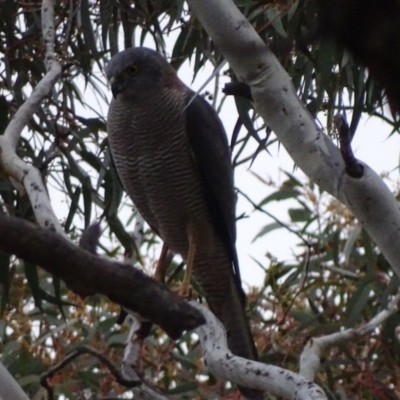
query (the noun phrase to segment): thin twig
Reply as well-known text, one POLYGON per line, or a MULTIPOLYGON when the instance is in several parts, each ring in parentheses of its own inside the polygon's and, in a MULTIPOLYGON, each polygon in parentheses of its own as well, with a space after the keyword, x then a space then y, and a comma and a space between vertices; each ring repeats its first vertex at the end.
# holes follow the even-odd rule
POLYGON ((132 380, 126 379, 108 358, 103 354, 92 348, 88 346, 80 346, 70 354, 63 359, 62 361, 51 368, 45 373, 41 375, 40 380, 41 385, 47 390, 49 400, 54 400, 54 392, 52 387, 48 381, 51 378, 57 373, 66 367, 70 363, 78 357, 83 354, 89 354, 96 358, 107 367, 109 371, 114 377, 118 383, 128 388, 131 388, 142 384, 142 380, 132 380))

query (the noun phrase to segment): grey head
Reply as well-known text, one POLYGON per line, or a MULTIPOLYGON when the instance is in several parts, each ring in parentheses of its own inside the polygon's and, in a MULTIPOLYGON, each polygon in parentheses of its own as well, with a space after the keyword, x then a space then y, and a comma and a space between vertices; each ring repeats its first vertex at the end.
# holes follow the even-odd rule
POLYGON ((127 49, 113 56, 106 67, 106 75, 111 84, 112 92, 115 99, 120 99, 124 101, 133 101, 142 97, 161 90, 167 85, 178 79, 175 72, 165 58, 155 51, 151 49, 143 47, 136 47, 127 49))

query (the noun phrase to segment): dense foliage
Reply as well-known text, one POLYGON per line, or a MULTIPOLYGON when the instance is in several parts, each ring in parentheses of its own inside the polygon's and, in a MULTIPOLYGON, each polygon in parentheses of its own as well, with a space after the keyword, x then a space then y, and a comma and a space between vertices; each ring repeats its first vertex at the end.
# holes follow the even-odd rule
MULTIPOLYGON (((131 234, 136 213, 126 198, 111 164, 108 151, 105 119, 109 94, 103 71, 106 60, 123 48, 149 43, 169 57, 177 70, 189 60, 194 78, 206 64, 218 68, 223 58, 183 0, 128 0, 64 1, 55 2, 57 32, 55 51, 63 69, 62 77, 31 120, 18 147, 20 157, 39 168, 50 193, 53 206, 67 233, 75 240, 94 219, 101 219, 104 230, 100 245, 101 252, 110 257, 130 256, 151 274, 158 256, 159 241, 149 228, 145 232, 143 244, 137 250, 131 234)), ((294 262, 268 257, 258 261, 265 274, 264 284, 248 291, 249 313, 261 360, 296 371, 305 340, 311 336, 335 332, 344 327, 353 327, 368 321, 387 305, 389 296, 396 292, 399 281, 382 255, 344 206, 319 191, 317 186, 298 178, 296 169, 280 184, 260 183, 266 194, 263 201, 254 203, 252 193, 237 189, 260 215, 268 215, 269 222, 261 232, 253 232, 257 240, 274 241, 273 232, 279 228, 299 237, 294 262), (274 219, 268 212, 269 205, 277 200, 287 207, 288 219, 284 222, 274 219)), ((103 353, 116 365, 121 363, 128 326, 115 324, 120 308, 99 295, 83 300, 66 289, 63 282, 31 264, 0 252, 0 292, 1 296, 0 345, 3 363, 31 397, 44 391, 39 382, 41 376, 79 346, 88 345, 103 353)), ((320 119, 328 132, 333 134, 333 115, 349 110, 354 133, 362 113, 376 116, 395 126, 385 107, 385 97, 365 69, 342 47, 329 38, 321 37, 316 2, 309 0, 236 0, 237 4, 260 35, 270 46, 290 75, 298 94, 312 114, 320 119)), ((334 349, 327 355, 317 380, 331 399, 394 399, 400 396, 399 370, 400 366, 398 333, 399 315, 395 314, 370 336, 334 349)), ((41 40, 40 1, 6 1, 0 2, 0 134, 45 73, 41 40)), ((143 348, 142 374, 148 383, 181 398, 212 398, 216 393, 229 395, 230 387, 208 373, 201 363, 196 338, 187 333, 176 344, 154 326, 143 348)), ((95 399, 118 395, 130 391, 116 382, 109 370, 89 355, 81 355, 48 380, 58 397, 73 399, 95 399)), ((276 140, 257 118, 248 99, 236 98, 237 122, 231 137, 235 164, 250 167, 254 157, 267 158, 268 146, 276 140), (248 148, 256 149, 249 157, 248 148)), ((34 215, 28 199, 20 196, 0 167, 0 212, 32 220, 34 215)), ((219 82, 227 76, 236 79, 226 65, 213 78, 215 96, 208 95, 218 109, 224 103, 219 82)), ((172 286, 183 276, 177 259, 168 271, 172 286)))

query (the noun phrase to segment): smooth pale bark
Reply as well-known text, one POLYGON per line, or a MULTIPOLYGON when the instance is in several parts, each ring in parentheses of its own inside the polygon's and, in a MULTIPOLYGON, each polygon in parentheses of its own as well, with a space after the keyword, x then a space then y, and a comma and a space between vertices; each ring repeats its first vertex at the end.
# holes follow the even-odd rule
POLYGON ((10 177, 11 181, 21 194, 27 193, 29 197, 38 224, 45 228, 59 233, 65 235, 64 230, 60 224, 53 210, 45 187, 40 172, 33 165, 25 163, 16 153, 16 148, 23 130, 39 107, 41 102, 50 92, 61 74, 61 65, 55 60, 54 45, 55 32, 54 17, 54 2, 51 0, 43 0, 41 12, 43 41, 46 49, 45 62, 47 73, 33 90, 29 98, 19 108, 7 127, 3 135, 0 135, 0 166, 6 174, 10 177))
POLYGON ((339 150, 327 135, 319 128, 296 94, 290 78, 279 62, 231 0, 188 0, 189 5, 217 46, 226 58, 239 79, 250 86, 256 109, 281 142, 300 169, 315 183, 321 188, 340 200, 350 209, 378 246, 396 273, 400 276, 400 220, 399 204, 378 174, 365 164, 363 178, 355 179, 348 176, 339 150))
POLYGON ((263 390, 267 390, 270 394, 287 399, 298 400, 327 400, 326 395, 320 387, 303 376, 284 369, 279 367, 249 360, 233 355, 227 346, 226 332, 222 324, 206 307, 194 301, 189 301, 192 306, 202 312, 206 320, 206 324, 194 330, 199 336, 204 356, 204 362, 208 369, 214 374, 241 385, 263 390))
POLYGON ((1 362, 0 363, 0 400, 29 400, 28 396, 25 393, 1 362))

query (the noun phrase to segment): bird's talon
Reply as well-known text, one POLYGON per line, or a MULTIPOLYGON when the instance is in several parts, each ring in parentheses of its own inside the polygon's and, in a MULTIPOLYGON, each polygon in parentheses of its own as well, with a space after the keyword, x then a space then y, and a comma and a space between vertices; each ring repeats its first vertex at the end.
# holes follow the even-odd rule
POLYGON ((188 288, 183 285, 182 285, 178 292, 179 296, 185 299, 190 300, 192 297, 192 289, 190 287, 188 288))
POLYGON ((177 293, 178 295, 186 300, 197 300, 201 301, 201 297, 198 295, 196 291, 194 291, 192 287, 184 288, 181 284, 181 286, 177 291, 177 293))

